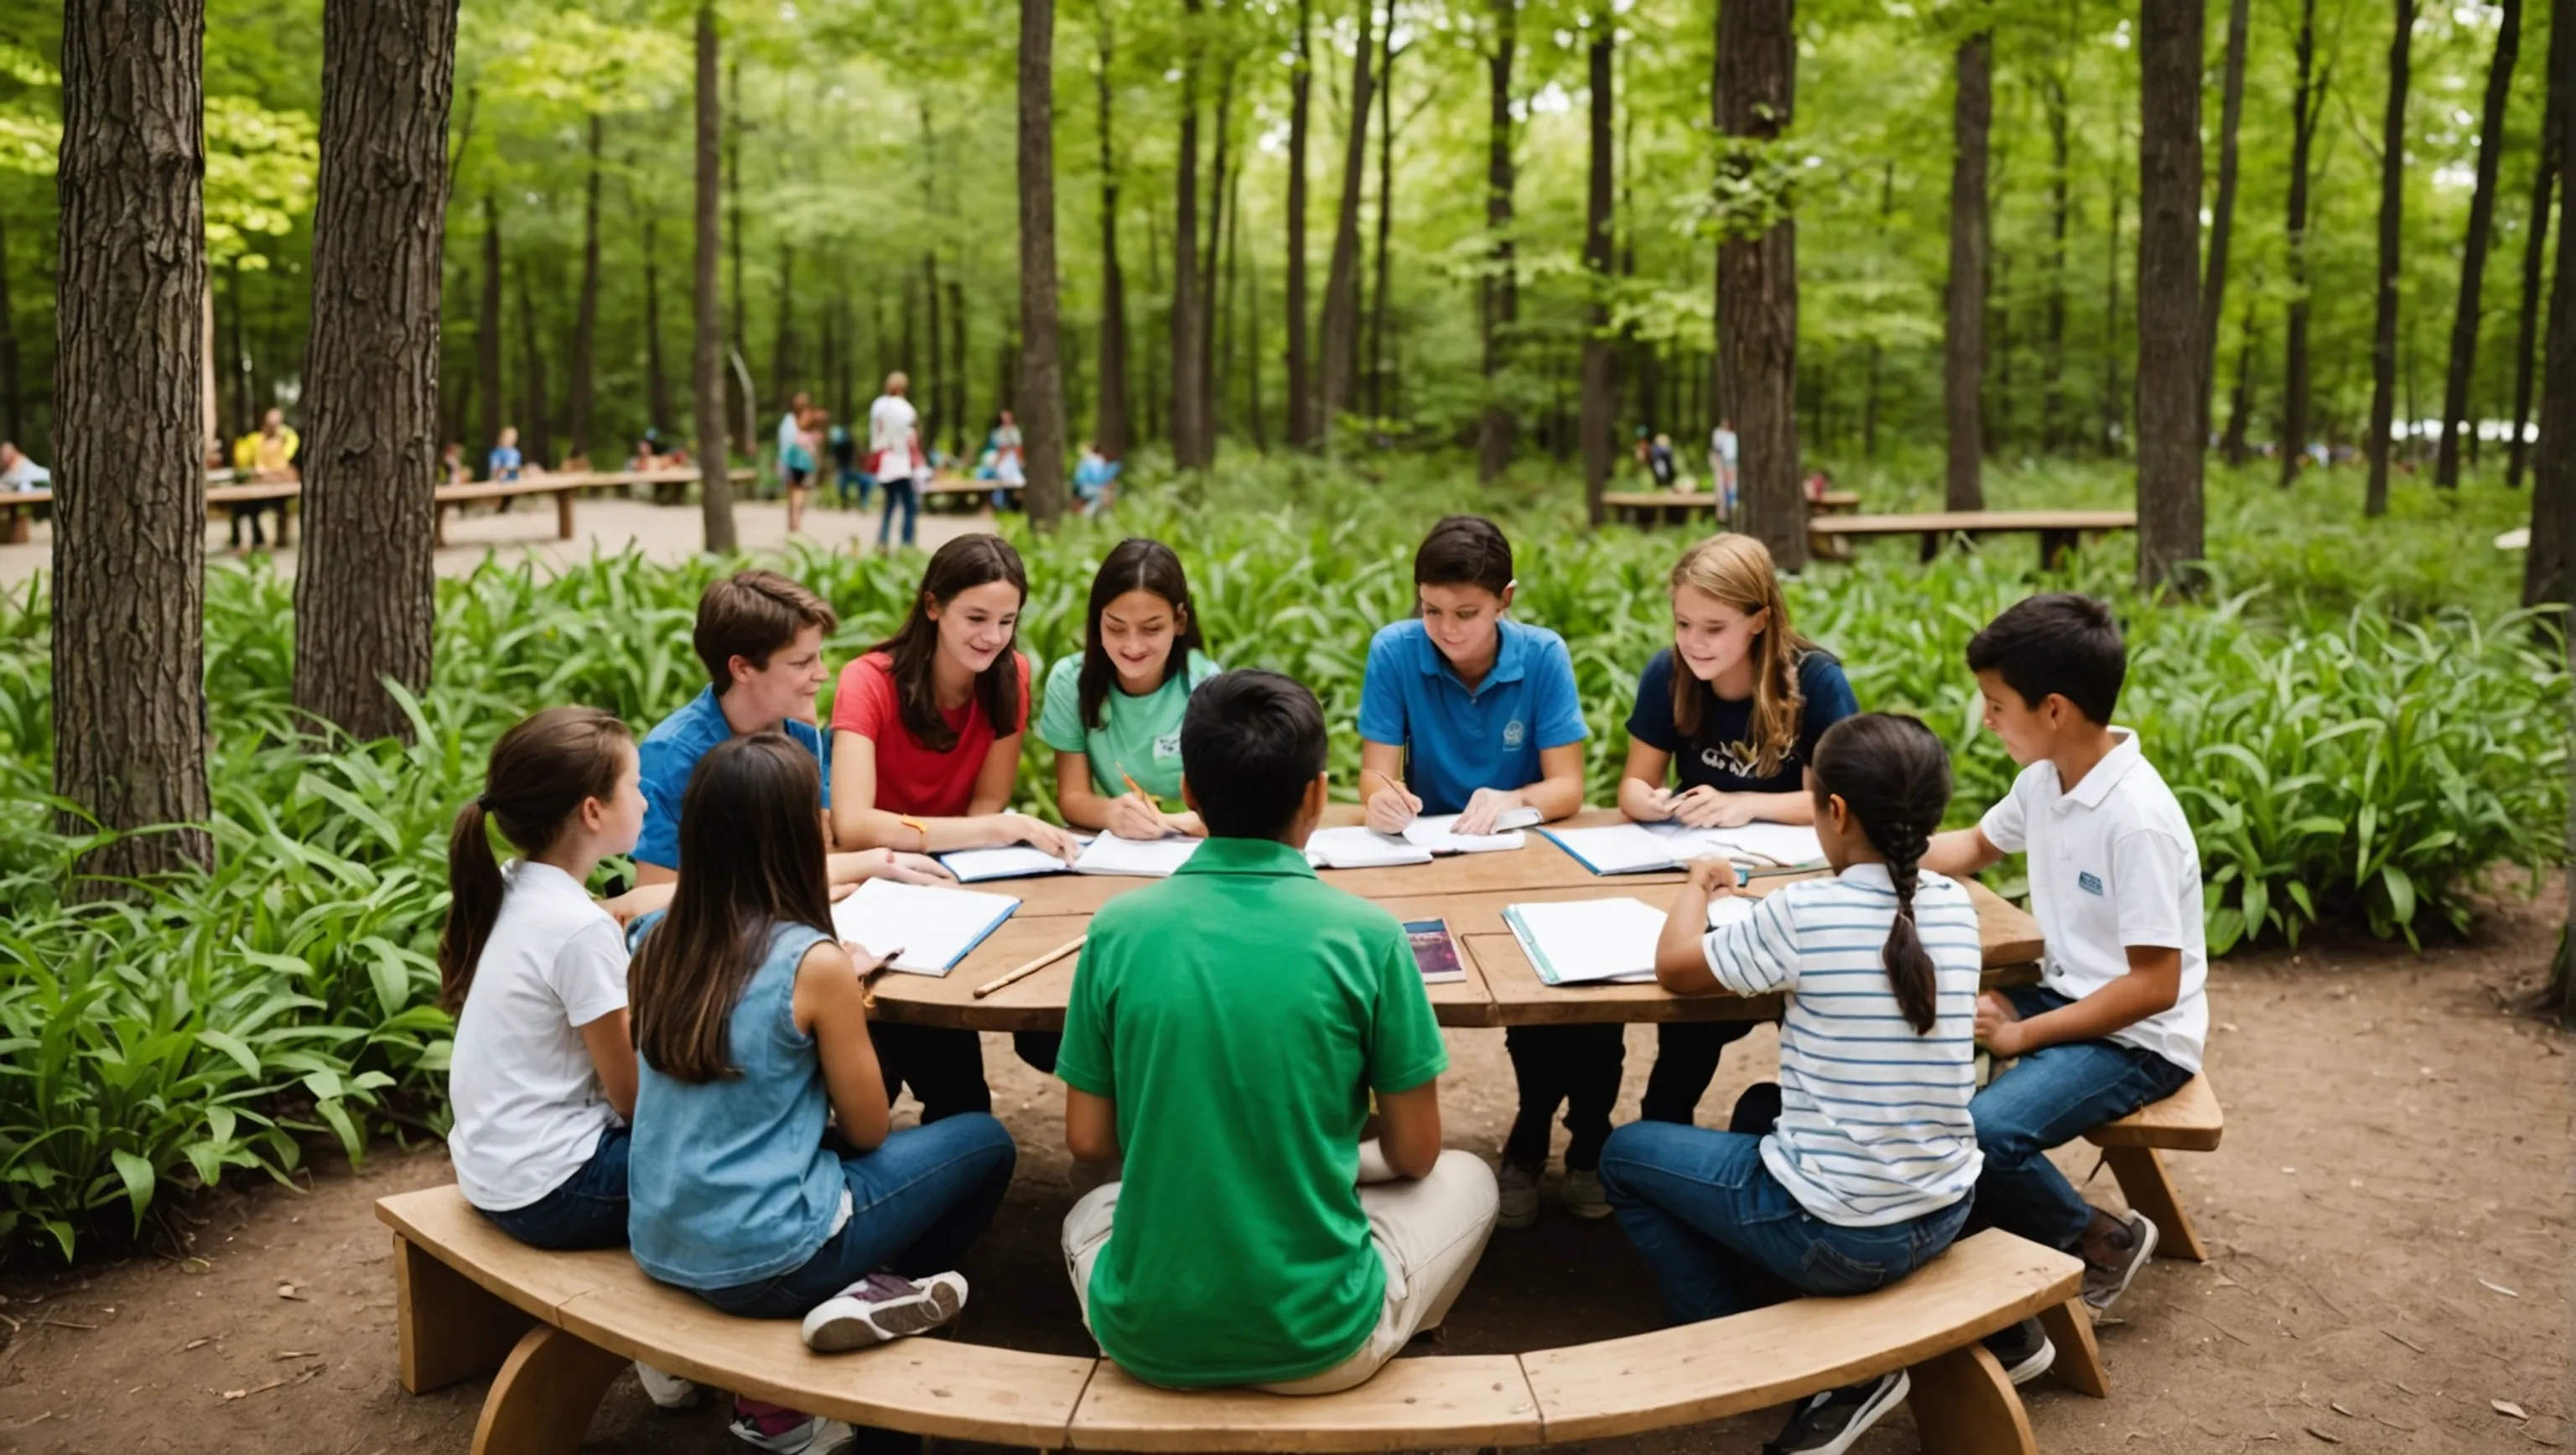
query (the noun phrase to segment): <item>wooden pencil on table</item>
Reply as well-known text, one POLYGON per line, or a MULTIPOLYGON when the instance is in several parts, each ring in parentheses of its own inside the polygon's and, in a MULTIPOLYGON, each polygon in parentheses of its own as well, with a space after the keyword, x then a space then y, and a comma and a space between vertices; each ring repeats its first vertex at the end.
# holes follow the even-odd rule
POLYGON ((971 994, 973 998, 980 999, 1031 975, 1053 964, 1079 949, 1085 941, 1086 936, 1077 936, 1072 939, 1004 974, 976 987, 971 994))

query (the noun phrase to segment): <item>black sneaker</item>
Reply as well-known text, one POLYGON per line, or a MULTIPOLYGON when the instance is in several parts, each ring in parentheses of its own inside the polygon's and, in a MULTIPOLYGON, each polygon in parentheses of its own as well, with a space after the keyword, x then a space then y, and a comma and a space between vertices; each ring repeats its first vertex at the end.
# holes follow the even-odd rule
POLYGON ((2081 1299, 2096 1313, 2106 1312, 2123 1293, 2152 1257, 2160 1236, 2153 1222, 2138 1212, 2130 1211, 2123 1216, 2128 1246, 2117 1254, 2114 1262, 2106 1265, 2085 1264, 2081 1299))
POLYGON ((2039 1319, 2034 1316, 1988 1336, 1981 1342, 1999 1363, 2012 1384, 2020 1386, 2044 1374, 2052 1367, 2056 1352, 2039 1319))
POLYGON ((1900 1370, 1873 1380, 1828 1391, 1812 1396, 1797 1407, 1779 1435, 1762 1447, 1763 1455, 1843 1455, 1873 1426, 1907 1397, 1911 1387, 1907 1374, 1900 1370))

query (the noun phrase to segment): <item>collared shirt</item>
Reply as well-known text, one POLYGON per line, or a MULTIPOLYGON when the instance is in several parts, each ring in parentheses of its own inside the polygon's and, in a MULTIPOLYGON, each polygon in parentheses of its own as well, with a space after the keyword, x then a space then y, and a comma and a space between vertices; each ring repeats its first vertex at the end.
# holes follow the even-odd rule
POLYGON ((1221 669, 1204 653, 1192 650, 1180 671, 1149 693, 1131 696, 1113 680, 1104 696, 1100 723, 1085 722, 1080 711, 1080 681, 1085 654, 1077 651, 1058 660, 1047 674, 1044 705, 1036 726, 1039 739, 1058 752, 1086 754, 1095 792, 1114 798, 1129 791, 1121 772, 1170 811, 1177 811, 1183 772, 1179 733, 1191 693, 1221 669))
POLYGON ((1089 1322, 1103 1349, 1137 1377, 1166 1386, 1217 1386, 1301 1379, 1334 1367, 1365 1343, 1380 1317, 1386 1275, 1356 1191, 1357 1146, 1372 1091, 1386 1096, 1420 1087, 1446 1068, 1445 1050, 1403 930, 1386 910, 1321 883, 1298 850, 1267 840, 1211 838, 1170 878, 1115 898, 1094 917, 1077 966, 1056 1073, 1073 1088, 1115 1101, 1124 1164, 1113 1232, 1090 1277, 1089 1322))
POLYGON ((2108 1039, 2146 1049, 2187 1070, 2199 1071, 2207 1029, 2205 933, 2197 843, 2176 797, 2140 750, 2134 732, 2114 726, 2115 746, 2070 790, 2062 789, 2055 764, 2044 759, 2021 770, 2009 795, 1989 809, 1980 826, 1988 840, 2005 853, 2027 850, 2032 911, 2046 940, 2043 979, 2050 989, 2080 1000, 2128 973, 2128 947, 2174 948, 2181 952, 2181 985, 2175 1006, 2112 1034, 2108 1039))
POLYGON ((1474 690, 1467 689, 1417 618, 1382 628, 1372 641, 1364 679, 1358 725, 1362 739, 1406 748, 1406 780, 1428 814, 1460 812, 1477 789, 1519 790, 1541 780, 1540 751, 1588 738, 1567 647, 1555 631, 1499 619, 1497 661, 1474 690))
MULTIPOLYGON (((700 757, 735 734, 711 686, 691 702, 655 726, 639 746, 639 779, 647 806, 643 829, 633 856, 637 863, 679 869, 679 825, 685 792, 700 757)), ((830 763, 824 738, 815 725, 789 720, 780 725, 788 737, 815 755, 820 779, 819 807, 827 811, 831 807, 830 763)))

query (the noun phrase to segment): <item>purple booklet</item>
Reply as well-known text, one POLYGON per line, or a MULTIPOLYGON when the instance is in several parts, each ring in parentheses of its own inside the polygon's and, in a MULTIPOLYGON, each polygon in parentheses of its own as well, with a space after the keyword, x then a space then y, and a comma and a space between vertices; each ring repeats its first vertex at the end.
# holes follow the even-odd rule
POLYGON ((1467 977, 1445 919, 1434 918, 1404 922, 1403 927, 1425 984, 1461 982, 1467 977))

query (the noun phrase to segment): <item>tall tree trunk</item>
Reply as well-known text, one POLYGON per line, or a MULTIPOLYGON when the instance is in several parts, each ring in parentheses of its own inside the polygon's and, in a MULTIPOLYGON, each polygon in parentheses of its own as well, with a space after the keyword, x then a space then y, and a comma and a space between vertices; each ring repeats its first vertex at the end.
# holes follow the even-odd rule
POLYGON ((1230 398, 1233 390, 1241 331, 1239 297, 1241 184, 1244 167, 1239 163, 1229 175, 1226 196, 1222 199, 1225 218, 1222 290, 1216 310, 1221 325, 1212 352, 1215 383, 1210 396, 1210 430, 1213 439, 1221 440, 1231 413, 1230 398))
POLYGON ((22 413, 23 397, 20 374, 20 353, 8 280, 9 265, 5 226, 0 226, 0 427, 5 427, 7 438, 23 447, 34 442, 26 435, 22 413))
POLYGON ((1180 134, 1176 164, 1173 277, 1168 327, 1170 436, 1174 463, 1180 469, 1204 469, 1212 459, 1205 438, 1202 386, 1198 218, 1198 89, 1202 42, 1198 31, 1204 0, 1185 0, 1187 36, 1182 66, 1180 134))
POLYGON ((503 319, 502 238, 493 194, 487 190, 482 197, 483 229, 482 277, 477 320, 477 394, 480 410, 480 439, 471 458, 484 459, 497 446, 506 408, 503 387, 503 319))
MULTIPOLYGON (((1873 330, 1868 347, 1863 416, 1863 457, 1873 460, 1877 458, 1884 340, 1873 330)), ((1878 222, 1874 238, 1874 249, 1880 253, 1886 252, 1889 228, 1892 218, 1895 163, 1891 160, 1883 163, 1882 184, 1878 222)), ((1678 419, 1682 412, 1677 397, 1672 413, 1678 419)))
POLYGON ((409 735, 409 720, 383 683, 389 679, 418 694, 430 681, 435 598, 429 482, 437 467, 442 259, 447 182, 445 145, 454 69, 457 0, 330 0, 323 14, 322 119, 312 262, 313 312, 307 359, 307 437, 302 464, 304 539, 295 582, 294 700, 298 709, 362 739, 409 735))
POLYGON ((1592 12, 1588 50, 1589 152, 1585 239, 1582 258, 1586 296, 1582 345, 1579 427, 1587 520, 1596 527, 1605 519, 1604 497, 1612 467, 1614 394, 1613 362, 1608 303, 1613 240, 1613 145, 1615 17, 1606 7, 1592 12))
POLYGON ((1112 68, 1113 36, 1106 4, 1094 0, 1094 24, 1098 61, 1095 73, 1100 159, 1102 282, 1102 317, 1097 344, 1098 391, 1093 432, 1096 449, 1111 458, 1124 458, 1133 435, 1129 387, 1129 333, 1118 244, 1119 177, 1114 144, 1112 68))
POLYGON ((2258 342, 2256 300, 2249 296, 2245 306, 2236 383, 2222 446, 2224 458, 2231 466, 2242 467, 2249 457, 2248 430, 2253 407, 2253 367, 2258 342))
POLYGON ((1489 90, 1486 220, 1489 241, 1486 272, 1479 285, 1481 362, 1485 399, 1479 427, 1479 481, 1489 485, 1507 470, 1514 447, 1515 415, 1500 394, 1517 313, 1516 262, 1512 234, 1515 179, 1511 87, 1520 0, 1490 0, 1496 33, 1494 48, 1486 56, 1489 90))
POLYGON ((1358 357, 1359 215, 1366 177, 1366 147, 1374 92, 1373 0, 1357 0, 1359 32, 1354 54, 1341 192, 1323 305, 1321 349, 1320 429, 1327 432, 1355 406, 1358 357))
POLYGON ((2249 28, 2249 0, 2231 0, 2224 61, 2219 167, 2201 301, 2201 394, 2196 441, 2207 442, 2211 431, 2219 333, 2222 326, 2239 166, 2239 140, 2249 28))
POLYGON ((571 357, 568 408, 568 454, 586 458, 590 448, 594 351, 600 280, 599 210, 600 206, 602 121, 595 113, 588 125, 588 172, 585 196, 582 271, 571 357))
POLYGON ((1951 181, 1944 396, 1947 435, 1946 508, 1955 511, 1982 511, 1982 385, 1986 366, 1984 333, 1989 242, 1987 169, 1992 109, 1992 32, 1980 32, 1964 40, 1956 51, 1953 119, 1954 153, 1951 181))
POLYGON ((1019 307, 1023 334, 1016 393, 1026 475, 1023 497, 1033 526, 1050 529, 1064 512, 1066 447, 1059 329, 1052 103, 1053 90, 1054 0, 1021 0, 1018 58, 1019 307))
POLYGON ((1392 63, 1397 52, 1393 40, 1394 25, 1392 13, 1382 41, 1380 73, 1378 79, 1379 115, 1379 182, 1374 255, 1375 267, 1366 350, 1366 411, 1373 420, 1386 420, 1387 360, 1385 334, 1389 306, 1392 193, 1393 96, 1392 63))
POLYGON ((2204 558, 2203 447, 2194 435, 2199 419, 2199 211, 2202 197, 2201 68, 2205 14, 2198 4, 2147 5, 2142 12, 2139 39, 2141 90, 2137 405, 2139 580, 2143 590, 2197 586, 2191 564, 2204 558))
POLYGON ((2316 0, 2302 0, 2300 25, 2295 45, 2296 69, 2291 165, 2287 201, 2287 244, 2291 286, 2285 342, 2285 383, 2279 444, 2282 487, 2288 487, 2298 479, 2308 442, 2311 364, 2308 343, 2310 306, 2307 252, 2312 153, 2316 129, 2322 117, 2327 81, 2314 71, 2316 0))
POLYGON ((2557 24, 2553 13, 2548 54, 2548 91, 2534 174, 2532 202, 2527 217, 2515 365, 2512 423, 2508 454, 2507 487, 2520 489, 2526 460, 2526 434, 2534 383, 2534 345, 2545 313, 2543 277, 2554 184, 2564 164, 2565 116, 2566 102, 2556 81, 2568 41, 2567 28, 2557 24))
POLYGON ((2068 242, 2071 214, 2070 110, 2062 77, 2049 75, 2043 85, 2051 143, 2051 169, 2049 181, 2051 238, 2044 320, 2044 347, 2040 438, 2043 450, 2055 451, 2063 441, 2063 383, 2067 305, 2068 242))
POLYGON ((649 427, 666 432, 674 427, 664 363, 659 290, 656 219, 655 210, 649 206, 645 211, 642 238, 645 292, 645 322, 649 427))
POLYGON ((540 334, 529 276, 531 264, 524 255, 517 261, 516 272, 519 294, 518 313, 521 326, 524 387, 524 422, 521 435, 525 457, 532 463, 551 466, 555 460, 550 422, 550 396, 539 339, 540 334))
POLYGON ((1287 249, 1285 282, 1287 399, 1286 432, 1291 447, 1311 451, 1321 444, 1314 393, 1314 373, 1309 325, 1310 311, 1307 248, 1311 98, 1314 65, 1311 18, 1312 0, 1298 0, 1295 54, 1291 82, 1291 111, 1286 208, 1287 249))
POLYGON ((919 420, 918 440, 926 453, 934 444, 946 410, 945 378, 948 370, 958 365, 946 359, 948 333, 944 325, 945 296, 935 251, 924 250, 922 265, 926 301, 927 367, 913 396, 924 417, 919 420))
MULTIPOLYGON (((1246 272, 1246 288, 1251 304, 1243 320, 1248 331, 1247 350, 1248 379, 1247 408, 1253 443, 1256 451, 1267 454, 1270 446, 1262 370, 1265 351, 1261 321, 1265 311, 1259 269, 1260 250, 1257 246, 1242 256, 1246 272)), ((1236 229, 1240 227, 1240 202, 1234 208, 1236 229)))
POLYGON ((2396 0, 2394 32, 2391 44, 2383 132, 2373 361, 2373 387, 2367 448, 2369 459, 2364 514, 2375 518, 2387 510, 2399 342, 2399 287, 2406 107, 2410 81, 2411 39, 2417 12, 2417 0, 2396 0))
POLYGON ((2451 338, 2442 427, 2435 479, 2440 488, 2456 488, 2459 480, 2461 427, 2469 412, 2469 397, 2479 330, 2482 283, 2491 237, 2501 153, 2504 145, 2512 77, 2518 59, 2520 0, 2500 0, 2500 20, 2482 111, 2476 181, 2462 258, 2459 298, 2451 338))
MULTIPOLYGON (((1794 404, 1797 372, 1797 291, 1794 218, 1783 216, 1757 231, 1743 223, 1728 231, 1720 247, 1718 293, 1739 440, 1741 529, 1763 540, 1781 570, 1799 572, 1807 562, 1806 507, 1799 476, 1800 456, 1794 404)), ((1732 144, 1725 163, 1740 184, 1749 179, 1755 163, 1751 152, 1777 142, 1792 126, 1796 53, 1794 0, 1730 0, 1717 48, 1724 136, 1732 144)))
POLYGON ((694 427, 701 477, 704 547, 710 554, 727 555, 737 550, 737 536, 732 508, 723 352, 726 337, 717 275, 723 238, 719 227, 721 110, 718 93, 718 41, 713 0, 700 0, 695 22, 695 228, 693 348, 694 427))
MULTIPOLYGON (((2524 589, 2524 604, 2576 604, 2576 229, 2561 217, 2544 344, 2546 359, 2524 589)), ((2552 46, 2549 90, 2562 124, 2576 103, 2576 0, 2554 0, 2551 11, 2552 33, 2570 35, 2569 44, 2552 46)), ((2567 132, 2558 133, 2562 167, 2567 132)))
POLYGON ((951 330, 947 373, 949 399, 946 407, 951 456, 967 464, 966 456, 969 428, 967 387, 968 371, 968 331, 962 285, 962 266, 950 270, 944 281, 947 319, 951 330))
POLYGON ((1219 435, 1220 372, 1217 351, 1220 270, 1232 161, 1230 153, 1235 85, 1239 56, 1229 53, 1222 68, 1214 116, 1215 144, 1207 195, 1209 212, 1198 287, 1199 339, 1199 414, 1206 458, 1212 463, 1219 435))
MULTIPOLYGON (((62 134, 57 171, 59 280, 54 405, 57 478, 51 657, 55 793, 114 830, 201 823, 209 817, 203 665, 204 539, 201 342, 206 277, 201 200, 203 9, 196 0, 144 5, 73 5, 64 10, 61 36, 62 134)), ((117 892, 110 879, 210 865, 213 844, 202 827, 121 838, 82 857, 78 897, 117 892)), ((89 832, 77 813, 56 815, 64 834, 89 832)))
POLYGON ((773 340, 773 368, 769 390, 783 406, 804 382, 800 377, 801 359, 795 328, 797 314, 793 289, 795 252, 792 244, 782 240, 779 245, 779 286, 777 298, 777 319, 773 340))

